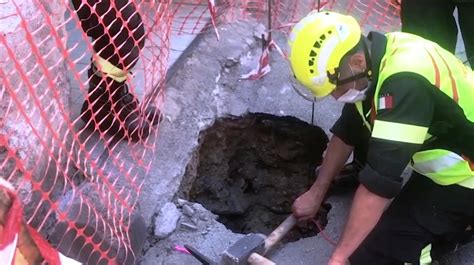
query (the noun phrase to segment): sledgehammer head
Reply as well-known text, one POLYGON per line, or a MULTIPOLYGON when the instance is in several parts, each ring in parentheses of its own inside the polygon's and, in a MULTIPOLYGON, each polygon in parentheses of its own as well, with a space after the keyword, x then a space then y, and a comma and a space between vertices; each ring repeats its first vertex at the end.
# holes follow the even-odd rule
POLYGON ((256 234, 252 233, 246 235, 240 239, 226 250, 221 255, 220 265, 246 265, 249 257, 252 253, 262 253, 264 249, 265 241, 265 235, 261 234, 256 234))

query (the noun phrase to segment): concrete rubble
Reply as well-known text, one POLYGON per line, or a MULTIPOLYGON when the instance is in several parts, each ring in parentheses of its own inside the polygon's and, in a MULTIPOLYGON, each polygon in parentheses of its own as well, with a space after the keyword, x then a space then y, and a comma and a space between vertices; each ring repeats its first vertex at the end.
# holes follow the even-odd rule
POLYGON ((140 264, 146 265, 163 264, 201 264, 191 256, 175 250, 176 246, 182 246, 185 244, 191 245, 206 255, 213 258, 217 257, 224 249, 236 239, 240 237, 228 230, 221 224, 216 221, 217 216, 207 210, 199 204, 186 201, 183 205, 178 207, 180 215, 183 212, 185 207, 193 210, 190 215, 182 214, 176 229, 170 236, 165 239, 160 240, 156 235, 150 237, 144 248, 145 253, 140 264))
POLYGON ((154 234, 158 239, 162 239, 167 238, 170 234, 174 232, 177 227, 179 220, 181 216, 181 213, 174 204, 170 202, 165 204, 160 210, 155 220, 155 225, 154 234))

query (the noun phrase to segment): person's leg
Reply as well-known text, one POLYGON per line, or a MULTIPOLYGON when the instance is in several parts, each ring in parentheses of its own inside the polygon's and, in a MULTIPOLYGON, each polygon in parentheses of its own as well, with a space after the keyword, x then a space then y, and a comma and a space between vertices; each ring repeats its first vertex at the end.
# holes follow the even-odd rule
POLYGON ((99 58, 92 57, 91 67, 88 72, 89 82, 89 90, 88 95, 82 107, 81 119, 91 128, 97 128, 101 131, 119 138, 126 137, 135 141, 148 137, 150 124, 154 125, 158 123, 159 113, 155 108, 151 107, 146 108, 144 114, 140 109, 139 103, 136 97, 129 92, 126 78, 128 73, 139 59, 139 54, 145 43, 145 29, 140 15, 137 11, 133 2, 125 0, 111 0, 88 1, 72 0, 77 15, 81 22, 81 26, 84 32, 93 39, 93 48, 99 58))
POLYGON ((474 68, 474 21, 473 17, 474 13, 474 2, 465 3, 461 3, 457 4, 458 12, 458 18, 461 31, 463 39, 467 57, 470 64, 471 68, 474 68))
POLYGON ((120 69, 128 71, 134 66, 138 59, 139 54, 145 43, 145 29, 140 15, 137 10, 133 1, 125 0, 72 0, 77 15, 81 22, 82 29, 93 39, 93 43, 94 51, 101 57, 120 69))
POLYGON ((374 229, 350 258, 351 265, 403 265, 406 261, 415 264, 419 263, 421 253, 433 240, 433 235, 427 230, 416 222, 416 220, 409 214, 410 205, 423 196, 423 191, 427 191, 422 178, 424 177, 414 174, 401 192, 387 209, 374 229))
POLYGON ((431 232, 432 234, 436 235, 437 240, 433 246, 433 257, 436 258, 448 252, 454 250, 460 244, 464 244, 469 241, 472 234, 467 228, 472 222, 474 215, 474 207, 469 207, 474 199, 474 190, 457 185, 442 186, 436 184, 428 179, 431 191, 427 193, 420 199, 412 203, 411 214, 417 221, 421 225, 431 232))
POLYGON ((414 34, 437 43, 444 48, 452 52, 455 52, 458 31, 455 19, 453 15, 455 4, 449 0, 404 0, 401 5, 401 13, 402 31, 405 32, 414 34))
POLYGON ((439 243, 453 242, 458 234, 463 233, 474 213, 473 207, 466 207, 474 198, 474 191, 456 185, 442 186, 436 184, 426 177, 414 173, 409 181, 385 212, 377 225, 362 244, 350 258, 351 265, 392 264, 402 264, 406 263, 417 264, 428 264, 432 257, 437 257, 447 250, 446 245, 439 247, 439 243))

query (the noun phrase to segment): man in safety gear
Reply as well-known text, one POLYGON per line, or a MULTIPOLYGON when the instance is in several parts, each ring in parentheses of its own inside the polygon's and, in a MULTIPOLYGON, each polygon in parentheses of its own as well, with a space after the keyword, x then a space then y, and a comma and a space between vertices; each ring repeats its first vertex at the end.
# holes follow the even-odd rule
POLYGON ((125 0, 71 0, 84 32, 93 39, 93 47, 96 54, 92 58, 91 66, 88 71, 89 83, 89 90, 81 111, 81 119, 85 122, 86 126, 117 138, 135 141, 142 140, 148 136, 151 128, 159 122, 160 112, 154 106, 147 106, 142 109, 138 100, 128 89, 127 81, 130 72, 139 59, 139 54, 145 43, 145 27, 133 1, 125 0))
POLYGON ((360 184, 357 189, 345 230, 328 264, 346 264, 348 260, 354 265, 413 264, 430 264, 438 241, 450 241, 468 227, 474 215, 474 166, 471 162, 474 158, 474 73, 452 54, 435 43, 411 34, 397 32, 384 35, 372 31, 367 37, 362 36, 360 26, 353 17, 331 12, 312 12, 295 25, 289 37, 289 58, 297 92, 309 99, 322 98, 330 94, 339 101, 346 103, 338 120, 332 128, 333 135, 316 181, 308 191, 300 196, 293 204, 293 215, 300 220, 311 219, 317 212, 333 178, 341 169, 351 154, 354 145, 368 144, 367 160, 359 175, 360 184), (413 168, 414 172, 407 184, 403 187, 402 173, 408 164, 413 168), (385 209, 393 197, 393 202, 385 209))

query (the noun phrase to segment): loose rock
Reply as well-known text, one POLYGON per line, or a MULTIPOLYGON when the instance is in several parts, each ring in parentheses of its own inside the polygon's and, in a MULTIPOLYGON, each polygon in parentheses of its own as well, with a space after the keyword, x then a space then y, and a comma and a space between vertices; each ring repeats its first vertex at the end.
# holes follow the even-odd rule
POLYGON ((166 238, 174 232, 177 226, 179 218, 181 217, 181 213, 174 204, 169 202, 167 203, 161 208, 155 221, 155 236, 160 239, 166 238))
POLYGON ((191 217, 194 215, 194 210, 188 205, 184 205, 183 208, 183 212, 186 216, 191 217))
POLYGON ((197 227, 194 225, 187 223, 183 223, 185 222, 181 223, 181 226, 192 230, 197 230, 197 227))
POLYGON ((230 68, 236 65, 240 62, 238 58, 231 57, 227 57, 225 62, 224 65, 226 68, 230 68))
POLYGON ((178 207, 182 207, 189 201, 179 198, 178 197, 177 202, 178 207))

